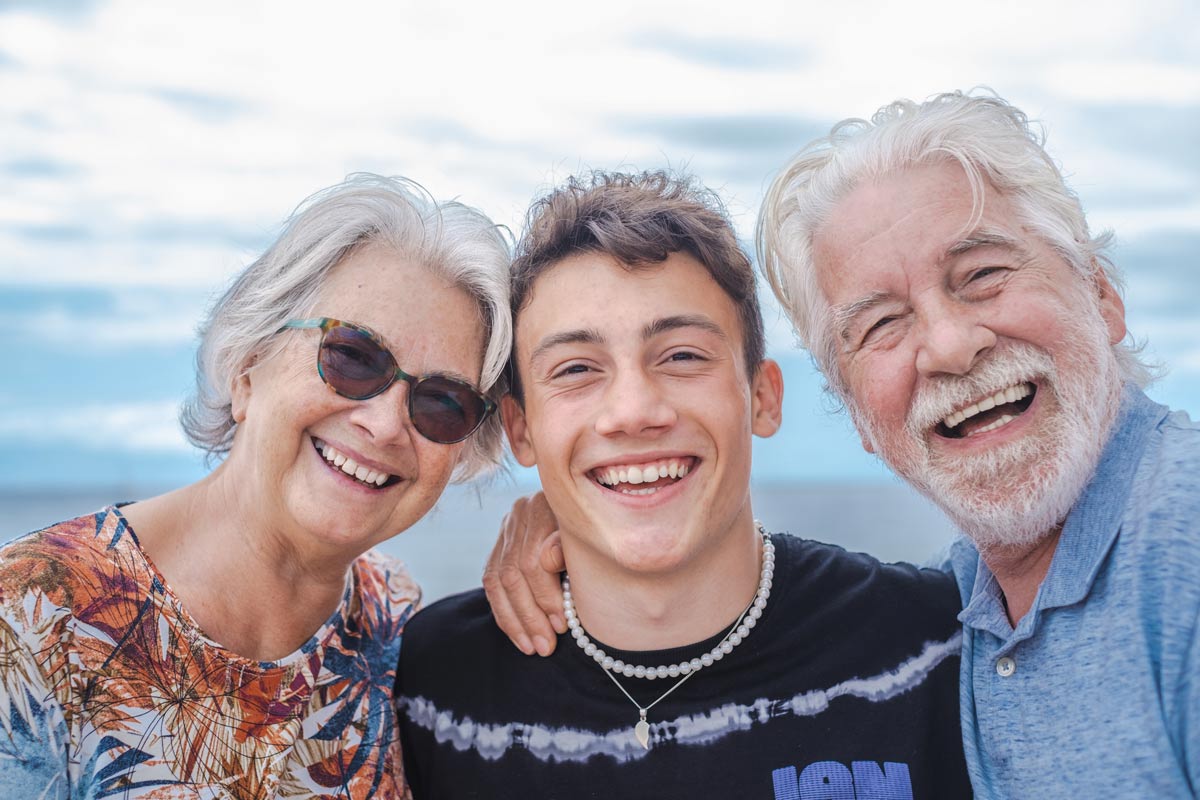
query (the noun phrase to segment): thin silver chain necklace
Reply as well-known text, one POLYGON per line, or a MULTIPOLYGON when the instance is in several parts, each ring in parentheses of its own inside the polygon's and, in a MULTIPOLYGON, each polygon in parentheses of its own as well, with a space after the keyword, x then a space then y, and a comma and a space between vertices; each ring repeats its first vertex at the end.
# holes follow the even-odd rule
POLYGON ((622 693, 638 710, 639 718, 634 727, 635 737, 644 749, 649 749, 649 726, 647 712, 681 686, 695 674, 731 653, 749 634, 756 625, 764 610, 771 591, 774 565, 775 547, 762 524, 756 521, 756 527, 763 541, 762 564, 758 589, 751 602, 712 650, 699 657, 675 664, 652 667, 627 664, 608 655, 587 637, 575 610, 571 593, 569 576, 564 572, 562 580, 564 615, 567 620, 569 629, 578 647, 598 664, 622 693), (629 677, 643 678, 649 680, 682 676, 675 684, 645 707, 638 703, 617 679, 616 673, 629 677))

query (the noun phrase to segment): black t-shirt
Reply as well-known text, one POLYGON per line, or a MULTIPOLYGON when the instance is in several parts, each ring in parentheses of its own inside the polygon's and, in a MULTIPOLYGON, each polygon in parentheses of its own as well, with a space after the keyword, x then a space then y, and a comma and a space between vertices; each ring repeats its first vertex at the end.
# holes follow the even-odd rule
MULTIPOLYGON (((776 565, 771 597, 757 626, 731 654, 696 674, 650 710, 650 750, 638 743, 633 732, 639 711, 567 634, 550 658, 521 655, 494 624, 485 596, 478 590, 445 599, 416 614, 404 631, 398 676, 402 748, 408 778, 416 798, 773 798, 777 800, 886 800, 971 797, 961 744, 958 707, 959 632, 957 591, 950 575, 905 565, 885 565, 868 556, 784 535, 774 535, 776 565)), ((608 653, 629 663, 658 666, 699 656, 719 643, 724 632, 707 641, 665 651, 627 653, 601 645, 608 653)), ((676 679, 617 678, 643 706, 670 688, 676 679)))

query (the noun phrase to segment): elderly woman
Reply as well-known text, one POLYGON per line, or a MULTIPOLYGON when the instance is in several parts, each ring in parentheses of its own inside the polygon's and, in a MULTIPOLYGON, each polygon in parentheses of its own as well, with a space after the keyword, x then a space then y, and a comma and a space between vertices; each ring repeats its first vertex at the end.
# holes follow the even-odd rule
POLYGON ((498 462, 500 441, 494 401, 485 394, 500 378, 511 338, 507 293, 508 243, 486 216, 456 203, 437 205, 412 183, 361 175, 309 199, 266 253, 241 274, 214 307, 202 333, 196 394, 182 415, 190 439, 224 460, 206 479, 167 494, 58 524, 0 548, 0 798, 388 798, 405 796, 391 692, 402 630, 420 595, 401 565, 369 550, 422 518, 452 478, 466 480, 498 462))

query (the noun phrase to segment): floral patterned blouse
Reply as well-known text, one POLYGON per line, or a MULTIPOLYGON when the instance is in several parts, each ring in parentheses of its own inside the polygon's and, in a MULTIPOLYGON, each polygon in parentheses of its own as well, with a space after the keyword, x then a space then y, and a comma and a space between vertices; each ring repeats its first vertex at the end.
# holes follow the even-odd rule
POLYGON ((420 592, 400 563, 370 552, 356 560, 342 603, 322 628, 296 652, 277 662, 257 662, 237 656, 205 637, 143 551, 126 519, 112 506, 96 514, 64 522, 23 537, 0 548, 0 798, 142 798, 260 800, 271 798, 406 798, 393 700, 393 687, 402 629, 414 610, 420 592))

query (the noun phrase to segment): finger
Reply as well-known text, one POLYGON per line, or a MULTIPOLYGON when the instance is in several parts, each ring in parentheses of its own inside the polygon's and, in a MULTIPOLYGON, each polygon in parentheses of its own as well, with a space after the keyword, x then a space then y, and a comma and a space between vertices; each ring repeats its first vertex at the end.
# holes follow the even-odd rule
POLYGON ((531 655, 536 651, 530 633, 524 628, 518 615, 514 610, 499 575, 506 557, 510 551, 517 527, 517 521, 526 498, 521 498, 514 505, 512 512, 506 514, 502 522, 500 534, 489 556, 482 578, 482 583, 496 623, 520 651, 527 655, 531 655))
POLYGON ((565 568, 559 535, 557 531, 544 541, 539 558, 540 571, 528 576, 530 588, 536 603, 549 619, 551 626, 560 634, 568 631, 563 612, 563 599, 560 574, 565 568))
POLYGON ((519 617, 513 609, 505 592, 497 589, 492 576, 485 574, 484 585, 492 613, 497 625, 510 639, 519 650, 526 655, 531 655, 536 651, 531 638, 524 630, 519 617))
MULTIPOLYGON (((557 637, 551 622, 536 600, 524 573, 514 567, 501 568, 499 575, 507 601, 523 633, 531 639, 534 649, 542 656, 548 655, 554 650, 557 637)), ((553 581, 553 576, 547 576, 553 581)))

